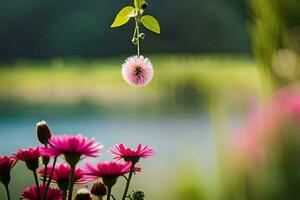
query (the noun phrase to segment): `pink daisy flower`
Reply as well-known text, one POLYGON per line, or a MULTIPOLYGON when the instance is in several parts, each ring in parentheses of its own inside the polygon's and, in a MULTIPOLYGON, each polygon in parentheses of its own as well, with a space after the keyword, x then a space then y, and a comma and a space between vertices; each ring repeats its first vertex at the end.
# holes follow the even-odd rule
POLYGON ((6 156, 0 156, 0 174, 5 173, 9 173, 11 169, 15 166, 16 162, 16 160, 14 158, 6 156))
POLYGON ((136 150, 132 150, 131 148, 126 148, 124 144, 120 144, 118 145, 114 145, 114 149, 113 147, 110 151, 114 156, 115 154, 115 159, 119 159, 118 160, 123 158, 126 161, 130 161, 134 163, 138 162, 140 158, 145 158, 154 156, 154 152, 152 148, 146 145, 144 146, 141 144, 139 144, 136 150))
MULTIPOLYGON (((70 171, 70 166, 66 164, 56 164, 55 168, 53 173, 52 180, 55 181, 61 190, 66 191, 68 188, 69 179, 70 171)), ((82 184, 87 182, 84 178, 84 174, 82 170, 80 168, 76 168, 74 172, 74 183, 77 184, 82 184)), ((50 175, 52 171, 52 167, 48 166, 47 171, 46 177, 50 177, 50 175)), ((42 176, 44 176, 45 172, 44 168, 40 170, 39 173, 42 176)))
POLYGON ((40 149, 39 147, 33 148, 35 147, 30 147, 30 148, 25 150, 20 148, 16 154, 13 154, 15 159, 17 160, 24 161, 26 164, 27 168, 33 171, 37 169, 39 165, 39 157, 41 156, 40 149))
POLYGON ((101 178, 103 179, 103 182, 106 186, 111 187, 116 183, 118 177, 123 175, 129 172, 130 171, 131 163, 119 162, 113 161, 109 161, 111 162, 101 162, 94 166, 88 163, 86 165, 86 169, 85 173, 87 179, 94 180, 101 178))
POLYGON ((127 58, 125 62, 122 66, 122 72, 121 70, 122 75, 126 82, 127 82, 131 85, 136 86, 144 86, 148 84, 151 80, 153 78, 153 74, 154 72, 153 67, 149 59, 142 56, 134 56, 127 58))
POLYGON ((15 155, 14 153, 14 157, 16 158, 16 160, 26 161, 35 159, 40 157, 41 156, 39 147, 33 148, 35 147, 30 147, 30 148, 25 150, 23 149, 19 149, 17 153, 15 155))
MULTIPOLYGON (((22 192, 21 197, 27 200, 38 200, 38 195, 36 186, 33 186, 26 189, 22 192)), ((60 190, 58 189, 50 188, 48 189, 47 198, 45 199, 50 200, 62 200, 62 194, 60 190)), ((40 196, 42 196, 44 192, 45 188, 45 186, 44 185, 40 185, 40 196)))
POLYGON ((64 155, 66 160, 71 166, 75 166, 78 161, 83 157, 81 156, 90 157, 97 157, 99 152, 104 147, 98 143, 94 143, 94 137, 89 140, 85 137, 79 134, 78 134, 73 136, 67 135, 60 135, 51 137, 49 140, 50 147, 46 148, 42 148, 42 151, 43 155, 51 157, 54 156, 58 156, 62 154, 64 155))
POLYGON ((4 185, 8 185, 10 181, 10 172, 12 168, 13 168, 16 163, 16 161, 15 159, 11 157, 3 156, 4 157, 0 157, 0 183, 1 181, 4 185))

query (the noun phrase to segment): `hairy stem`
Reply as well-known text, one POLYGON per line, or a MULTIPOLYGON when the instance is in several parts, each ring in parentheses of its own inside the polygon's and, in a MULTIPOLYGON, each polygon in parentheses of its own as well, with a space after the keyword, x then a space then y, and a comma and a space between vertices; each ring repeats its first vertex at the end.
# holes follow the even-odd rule
POLYGON ((123 195, 122 200, 125 200, 127 196, 128 191, 131 179, 134 172, 135 163, 132 163, 129 174, 126 185, 123 195))
POLYGON ((8 184, 5 184, 5 188, 7 196, 7 199, 10 200, 10 194, 8 186, 8 184))
POLYGON ((37 199, 40 200, 41 199, 39 183, 38 181, 37 174, 36 170, 33 170, 33 173, 34 177, 37 190, 37 199))
POLYGON ((68 200, 72 200, 73 189, 74 185, 74 176, 75 166, 72 166, 71 164, 70 169, 69 183, 68 192, 68 200))
POLYGON ((48 190, 50 186, 51 181, 53 176, 56 163, 57 159, 57 157, 55 157, 53 163, 51 172, 45 188, 45 190, 43 194, 43 200, 46 200, 47 196, 48 190))

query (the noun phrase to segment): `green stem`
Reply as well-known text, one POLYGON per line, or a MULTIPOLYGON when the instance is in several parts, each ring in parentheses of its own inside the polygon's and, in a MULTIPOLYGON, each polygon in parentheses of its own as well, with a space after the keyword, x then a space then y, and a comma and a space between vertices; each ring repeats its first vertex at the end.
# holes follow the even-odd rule
POLYGON ((137 8, 137 16, 135 18, 135 29, 137 30, 135 30, 137 38, 137 55, 139 58, 140 54, 140 36, 139 38, 140 32, 139 27, 141 16, 140 8, 139 3, 139 1, 137 1, 136 10, 137 8))
POLYGON ((138 14, 135 19, 136 23, 136 28, 135 26, 136 31, 135 29, 136 35, 137 43, 136 47, 137 45, 137 55, 139 58, 140 54, 140 39, 139 34, 140 36, 139 25, 139 20, 140 16, 139 15, 141 14, 138 14))
POLYGON ((37 199, 40 200, 41 199, 39 183, 38 181, 37 174, 36 170, 33 170, 33 173, 36 185, 37 191, 37 199))
POLYGON ((45 165, 44 170, 43 184, 45 187, 46 184, 46 180, 47 172, 48 168, 47 170, 47 165, 45 165))
POLYGON ((72 200, 72 196, 74 183, 74 176, 75 166, 72 166, 71 164, 70 169, 69 184, 68 189, 69 193, 68 191, 68 200, 72 200))
POLYGON ((130 170, 130 171, 127 181, 125 189, 123 195, 122 200, 125 200, 127 196, 128 191, 131 179, 134 171, 135 163, 132 163, 130 170))
POLYGON ((107 197, 106 200, 110 200, 111 192, 111 187, 108 187, 107 197))
MULTIPOLYGON (((45 187, 46 183, 46 179, 47 173, 48 167, 47 169, 47 164, 45 164, 44 171, 43 184, 45 187)), ((45 144, 45 148, 47 148, 47 144, 45 144)))
POLYGON ((66 200, 67 198, 67 191, 65 190, 63 191, 62 192, 62 200, 66 200))
POLYGON ((8 184, 5 184, 6 193, 7 195, 7 199, 10 200, 10 194, 8 186, 8 184))
POLYGON ((47 196, 48 190, 50 186, 51 181, 54 173, 55 165, 56 165, 57 157, 55 157, 53 163, 51 172, 49 178, 45 187, 45 190, 43 194, 43 200, 46 200, 47 196))

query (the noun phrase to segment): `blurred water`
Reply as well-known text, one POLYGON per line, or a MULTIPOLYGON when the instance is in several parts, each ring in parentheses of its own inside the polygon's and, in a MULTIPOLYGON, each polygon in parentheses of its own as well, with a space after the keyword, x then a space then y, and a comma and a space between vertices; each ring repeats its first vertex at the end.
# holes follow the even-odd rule
MULTIPOLYGON (((199 115, 191 115, 178 117, 164 117, 160 116, 146 117, 128 117, 94 116, 96 115, 80 117, 82 116, 64 118, 62 117, 39 119, 35 117, 20 117, 0 118, 0 134, 2 139, 0 141, 0 155, 9 155, 21 148, 25 148, 38 145, 35 135, 35 125, 37 121, 46 120, 54 133, 59 134, 67 133, 72 134, 81 133, 88 137, 95 136, 97 141, 100 141, 105 147, 100 159, 103 160, 111 159, 111 157, 107 152, 114 144, 122 142, 133 147, 140 143, 147 144, 153 147, 156 152, 156 157, 152 159, 148 159, 143 161, 142 165, 144 173, 138 180, 145 190, 153 196, 161 196, 161 187, 153 188, 151 183, 160 180, 157 184, 163 186, 172 178, 174 173, 179 169, 183 161, 193 161, 193 165, 199 165, 203 168, 209 169, 213 165, 214 157, 213 136, 209 116, 205 114, 199 115)), ((19 193, 24 184, 17 187, 16 192, 19 193)), ((99 159, 94 160, 92 161, 98 161, 99 159)))

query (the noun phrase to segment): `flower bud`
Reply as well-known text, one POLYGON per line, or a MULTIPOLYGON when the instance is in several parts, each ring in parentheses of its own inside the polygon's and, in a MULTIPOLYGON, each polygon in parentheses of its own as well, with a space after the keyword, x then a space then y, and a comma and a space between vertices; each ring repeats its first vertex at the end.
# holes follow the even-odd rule
POLYGON ((107 190, 104 184, 100 182, 98 182, 94 184, 91 190, 91 194, 95 195, 96 196, 105 196, 107 194, 107 190))
POLYGON ((132 198, 132 200, 144 200, 144 198, 145 196, 143 191, 136 190, 138 191, 134 191, 132 198))
POLYGON ((137 38, 133 38, 132 41, 132 42, 135 46, 136 44, 137 46, 138 40, 137 38))
POLYGON ((77 192, 75 200, 92 200, 92 198, 89 191, 86 189, 79 189, 77 192))
POLYGON ((140 7, 144 10, 148 8, 148 3, 146 2, 140 7))
POLYGON ((36 126, 36 131, 38 139, 40 142, 41 143, 45 145, 48 144, 48 141, 51 137, 51 132, 46 122, 44 121, 40 121, 42 122, 38 122, 36 126))
POLYGON ((145 33, 140 33, 139 36, 139 38, 144 39, 145 39, 145 33))

